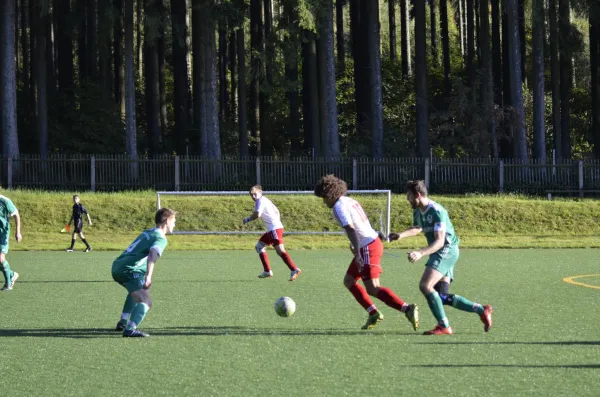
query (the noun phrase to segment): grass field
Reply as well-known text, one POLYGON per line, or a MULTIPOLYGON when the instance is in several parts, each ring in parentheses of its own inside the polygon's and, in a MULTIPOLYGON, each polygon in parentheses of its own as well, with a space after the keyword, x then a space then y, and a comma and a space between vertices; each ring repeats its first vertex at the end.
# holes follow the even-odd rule
MULTIPOLYGON (((110 265, 116 252, 10 252, 8 259, 21 276, 13 291, 0 293, 2 311, 0 323, 0 389, 5 396, 133 395, 206 396, 364 396, 419 395, 478 396, 482 395, 541 396, 561 395, 596 396, 600 379, 600 342, 598 300, 600 251, 588 249, 557 250, 463 250, 451 291, 495 308, 493 329, 486 334, 477 316, 451 309, 447 311, 456 335, 430 338, 413 331, 406 319, 382 304, 378 305, 387 318, 371 333, 359 330, 367 316, 341 284, 350 255, 344 250, 303 250, 290 252, 304 272, 294 284, 287 281, 289 274, 282 262, 272 253, 273 279, 257 280, 261 267, 254 250, 189 252, 167 251, 157 265, 152 292, 154 306, 140 328, 153 336, 145 339, 125 339, 112 330, 118 319, 126 291, 110 279, 110 265), (283 294, 295 299, 298 309, 294 316, 286 319, 275 316, 273 302, 283 294), (564 283, 566 276, 594 275, 572 280, 586 285, 564 283)), ((395 290, 404 300, 420 304, 422 331, 431 328, 435 323, 417 286, 423 264, 409 264, 406 260, 384 255, 382 284, 395 290)), ((386 251, 403 257, 403 251, 386 251)))

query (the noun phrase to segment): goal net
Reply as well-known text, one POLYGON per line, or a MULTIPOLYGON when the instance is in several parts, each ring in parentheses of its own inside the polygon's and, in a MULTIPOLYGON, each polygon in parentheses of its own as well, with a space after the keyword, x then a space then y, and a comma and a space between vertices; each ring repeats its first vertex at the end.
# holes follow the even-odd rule
MULTIPOLYGON (((247 191, 199 191, 195 192, 175 191, 157 191, 156 196, 157 208, 168 207, 178 212, 177 225, 173 234, 235 235, 240 234, 261 234, 265 232, 264 225, 260 219, 243 225, 243 219, 251 215, 254 209, 254 203, 247 191)), ((264 191, 263 195, 270 198, 279 209, 286 235, 307 235, 344 234, 333 218, 332 210, 326 207, 321 199, 315 196, 313 191, 264 191)), ((356 199, 360 202, 374 229, 386 236, 390 233, 391 190, 349 190, 347 195, 356 199)))

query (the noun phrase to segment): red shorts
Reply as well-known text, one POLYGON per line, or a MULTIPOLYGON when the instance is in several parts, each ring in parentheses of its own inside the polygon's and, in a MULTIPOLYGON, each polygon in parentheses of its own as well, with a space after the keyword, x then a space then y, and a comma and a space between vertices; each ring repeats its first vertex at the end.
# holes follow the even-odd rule
POLYGON ((381 263, 381 259, 383 252, 383 245, 380 239, 378 237, 368 245, 359 249, 359 253, 364 263, 362 271, 360 273, 354 258, 352 261, 347 270, 347 274, 357 279, 362 278, 363 280, 378 279, 382 271, 381 263))
POLYGON ((283 233, 284 229, 280 228, 272 231, 269 231, 263 234, 259 240, 261 242, 268 246, 270 245, 275 246, 282 244, 283 244, 283 233))

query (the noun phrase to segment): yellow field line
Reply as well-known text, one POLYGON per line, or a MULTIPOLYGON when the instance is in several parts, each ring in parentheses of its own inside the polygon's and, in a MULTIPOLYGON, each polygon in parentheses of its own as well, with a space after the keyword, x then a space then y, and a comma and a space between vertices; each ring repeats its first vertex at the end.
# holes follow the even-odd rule
POLYGON ((562 282, 563 281, 570 284, 581 286, 588 288, 596 289, 600 289, 600 286, 590 285, 585 283, 574 281, 574 279, 590 277, 599 277, 600 275, 600 274, 590 274, 588 275, 584 275, 574 276, 563 278, 562 282))

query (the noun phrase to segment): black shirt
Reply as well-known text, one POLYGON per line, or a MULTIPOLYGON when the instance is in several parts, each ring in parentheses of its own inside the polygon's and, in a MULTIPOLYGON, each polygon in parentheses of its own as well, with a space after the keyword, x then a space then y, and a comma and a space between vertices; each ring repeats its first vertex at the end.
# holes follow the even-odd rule
POLYGON ((72 217, 74 222, 76 222, 82 220, 82 214, 86 214, 87 216, 88 212, 87 209, 81 204, 74 204, 73 206, 72 213, 72 217))

